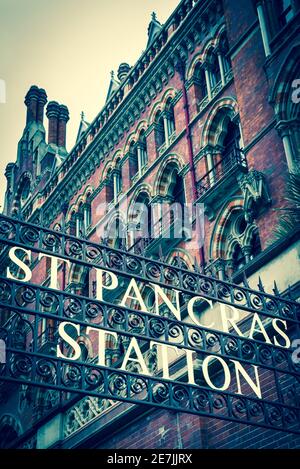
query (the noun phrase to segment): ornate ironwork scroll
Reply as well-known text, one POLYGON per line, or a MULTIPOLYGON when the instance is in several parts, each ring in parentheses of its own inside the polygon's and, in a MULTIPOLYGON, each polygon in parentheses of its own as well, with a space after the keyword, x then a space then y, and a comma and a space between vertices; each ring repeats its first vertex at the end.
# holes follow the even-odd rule
MULTIPOLYGON (((292 360, 293 350, 262 341, 199 326, 167 316, 160 316, 123 307, 107 302, 2 277, 0 279, 0 308, 9 313, 6 323, 0 328, 0 338, 5 340, 7 347, 6 364, 0 364, 0 380, 30 385, 104 399, 117 400, 190 413, 296 433, 300 433, 299 378, 300 366, 292 360), (114 358, 109 366, 98 366, 92 361, 72 361, 55 356, 59 324, 64 321, 70 321, 85 330, 88 326, 110 332, 116 332, 124 345, 133 337, 140 340, 143 352, 148 351, 150 341, 176 346, 179 351, 192 351, 195 364, 195 384, 188 384, 184 355, 174 365, 177 379, 163 379, 159 371, 150 376, 133 367, 130 371, 118 368, 118 356, 114 358), (239 361, 245 368, 257 366, 263 371, 263 400, 248 393, 235 393, 231 387, 229 391, 214 390, 206 384, 200 374, 201 366, 206 356, 239 361), (40 327, 44 319, 47 325, 41 334, 40 327)), ((198 272, 193 272, 139 256, 133 255, 16 220, 0 216, 0 242, 4 246, 3 255, 7 246, 18 246, 38 252, 43 252, 63 258, 84 266, 102 267, 125 278, 134 277, 141 282, 152 282, 168 288, 176 288, 189 297, 199 295, 210 300, 235 306, 249 313, 243 323, 245 327, 255 312, 261 314, 267 326, 274 317, 285 321, 291 334, 299 330, 299 304, 290 300, 208 277, 198 272)))

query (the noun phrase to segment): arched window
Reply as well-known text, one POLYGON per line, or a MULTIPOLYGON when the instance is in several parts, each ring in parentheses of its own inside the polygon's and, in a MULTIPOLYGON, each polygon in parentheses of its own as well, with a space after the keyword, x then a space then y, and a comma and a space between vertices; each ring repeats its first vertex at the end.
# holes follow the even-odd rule
POLYGON ((119 194, 121 193, 122 187, 122 175, 121 160, 119 157, 116 162, 115 168, 113 172, 113 187, 114 197, 114 201, 117 202, 119 194))
POLYGON ((220 70, 218 57, 215 51, 213 51, 210 55, 209 61, 210 63, 210 71, 211 85, 213 89, 221 80, 221 74, 220 70))
POLYGON ((29 178, 26 178, 22 184, 21 190, 20 193, 20 206, 23 207, 26 203, 28 199, 30 194, 30 190, 31 186, 29 178))
POLYGON ((106 203, 109 204, 114 201, 114 192, 113 179, 112 172, 111 168, 110 168, 107 173, 106 180, 106 203))
POLYGON ((75 210, 73 210, 70 217, 69 224, 69 234, 75 236, 76 234, 76 215, 75 210))
POLYGON ((91 225, 92 221, 91 199, 91 194, 89 194, 84 205, 83 209, 84 221, 83 219, 84 227, 84 232, 86 233, 88 229, 91 225))
POLYGON ((129 152, 129 174, 130 178, 133 178, 138 172, 139 167, 138 162, 138 149, 136 144, 133 140, 130 145, 129 152))
POLYGON ((159 148, 163 145, 164 145, 166 140, 165 136, 164 125, 164 120, 161 111, 158 111, 156 115, 155 122, 155 135, 156 147, 159 148))
POLYGON ((237 207, 231 212, 218 236, 219 238, 217 249, 217 258, 223 259, 223 272, 220 278, 224 278, 224 274, 233 275, 261 252, 261 244, 258 229, 254 223, 247 223, 242 207, 237 207))
POLYGON ((147 148, 147 144, 145 135, 145 131, 146 130, 142 129, 139 136, 138 145, 138 150, 140 150, 140 154, 139 165, 141 170, 146 166, 148 161, 147 148))
POLYGON ((196 94, 196 98, 199 104, 206 97, 208 93, 207 86, 206 82, 205 71, 203 67, 199 62, 195 68, 194 75, 195 90, 196 94))
POLYGON ((78 211, 76 214, 76 236, 81 237, 85 234, 84 225, 84 213, 83 202, 82 202, 79 204, 78 211))
POLYGON ((169 138, 174 133, 175 129, 175 122, 174 107, 172 103, 172 99, 170 97, 167 101, 165 110, 167 122, 168 136, 169 138))
POLYGON ((130 234, 131 242, 131 249, 133 249, 135 253, 142 254, 144 250, 148 245, 151 241, 152 231, 152 217, 151 206, 149 196, 146 192, 141 192, 138 196, 133 205, 130 206, 129 215, 130 234))
POLYGON ((231 69, 232 67, 231 61, 229 55, 229 47, 227 38, 225 33, 223 33, 223 34, 220 41, 220 50, 222 58, 225 76, 231 69))
POLYGON ((242 145, 240 129, 238 124, 230 120, 228 123, 227 129, 225 137, 223 141, 223 145, 222 158, 225 164, 232 163, 232 158, 236 158, 237 151, 241 149, 242 145))

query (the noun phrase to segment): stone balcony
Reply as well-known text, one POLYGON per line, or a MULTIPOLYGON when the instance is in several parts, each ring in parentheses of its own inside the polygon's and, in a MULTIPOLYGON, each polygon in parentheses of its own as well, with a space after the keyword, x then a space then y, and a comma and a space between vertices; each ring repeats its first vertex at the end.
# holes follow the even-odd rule
POLYGON ((223 201, 225 196, 238 188, 238 181, 241 176, 248 171, 246 158, 241 149, 234 148, 228 153, 205 174, 197 183, 197 193, 198 197, 196 203, 205 203, 206 212, 209 218, 213 218, 213 214, 215 210, 223 201))

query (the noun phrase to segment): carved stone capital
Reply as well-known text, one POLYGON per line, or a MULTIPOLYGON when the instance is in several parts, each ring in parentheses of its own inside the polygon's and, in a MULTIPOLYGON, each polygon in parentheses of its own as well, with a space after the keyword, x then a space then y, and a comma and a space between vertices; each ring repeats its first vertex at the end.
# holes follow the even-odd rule
POLYGON ((246 174, 245 174, 240 178, 238 182, 244 196, 244 207, 245 219, 248 223, 253 221, 258 215, 262 209, 271 203, 271 199, 269 193, 268 187, 263 173, 256 170, 251 170, 246 174))

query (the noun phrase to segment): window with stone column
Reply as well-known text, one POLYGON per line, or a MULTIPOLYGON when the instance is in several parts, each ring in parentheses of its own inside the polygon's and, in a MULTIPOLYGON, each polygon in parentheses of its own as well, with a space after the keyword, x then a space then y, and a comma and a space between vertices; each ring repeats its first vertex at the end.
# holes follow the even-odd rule
POLYGON ((105 182, 106 186, 106 201, 107 205, 111 204, 114 200, 114 196, 113 177, 113 173, 111 168, 108 169, 105 182))
POLYGON ((205 70, 202 63, 198 63, 195 68, 193 78, 195 86, 195 93, 197 101, 198 104, 206 98, 208 94, 208 90, 206 81, 205 70))
POLYGON ((217 276, 222 279, 229 278, 243 268, 261 252, 261 246, 258 228, 254 222, 247 222, 245 218, 243 207, 238 207, 230 213, 222 228, 219 231, 216 253, 218 258, 212 260, 208 268, 217 276))
POLYGON ((135 178, 133 177, 137 175, 139 169, 138 158, 138 146, 134 140, 130 143, 129 152, 129 173, 130 179, 135 178))
POLYGON ((291 22, 300 10, 300 0, 256 0, 256 7, 265 55, 267 56, 271 55, 271 45, 274 46, 271 42, 280 32, 287 25, 291 22))
POLYGON ((166 141, 165 131, 164 124, 164 119, 161 111, 158 111, 155 118, 155 140, 157 149, 161 148, 165 143, 166 141))
POLYGON ((175 119, 174 108, 171 97, 169 98, 166 103, 165 110, 167 125, 167 134, 169 142, 170 144, 171 142, 171 138, 175 131, 175 119))
POLYGON ((300 52, 299 48, 296 44, 290 51, 279 72, 273 88, 270 100, 273 106, 276 118, 276 128, 282 140, 283 146, 288 168, 290 172, 298 172, 300 163, 300 107, 299 103, 300 89, 300 52))
POLYGON ((221 81, 221 73, 219 61, 217 54, 215 50, 211 51, 207 59, 207 62, 209 66, 210 76, 211 85, 212 89, 216 87, 221 81))
POLYGON ((223 71, 225 76, 225 80, 226 82, 226 77, 229 72, 231 71, 232 67, 231 61, 229 53, 229 46, 227 38, 226 33, 224 32, 221 37, 218 49, 218 54, 220 55, 220 59, 222 67, 221 68, 221 72, 223 71))
POLYGON ((146 130, 142 129, 139 135, 138 146, 139 151, 140 149, 139 167, 139 170, 142 170, 147 165, 148 159, 147 147, 147 143, 145 135, 145 131, 146 130))

